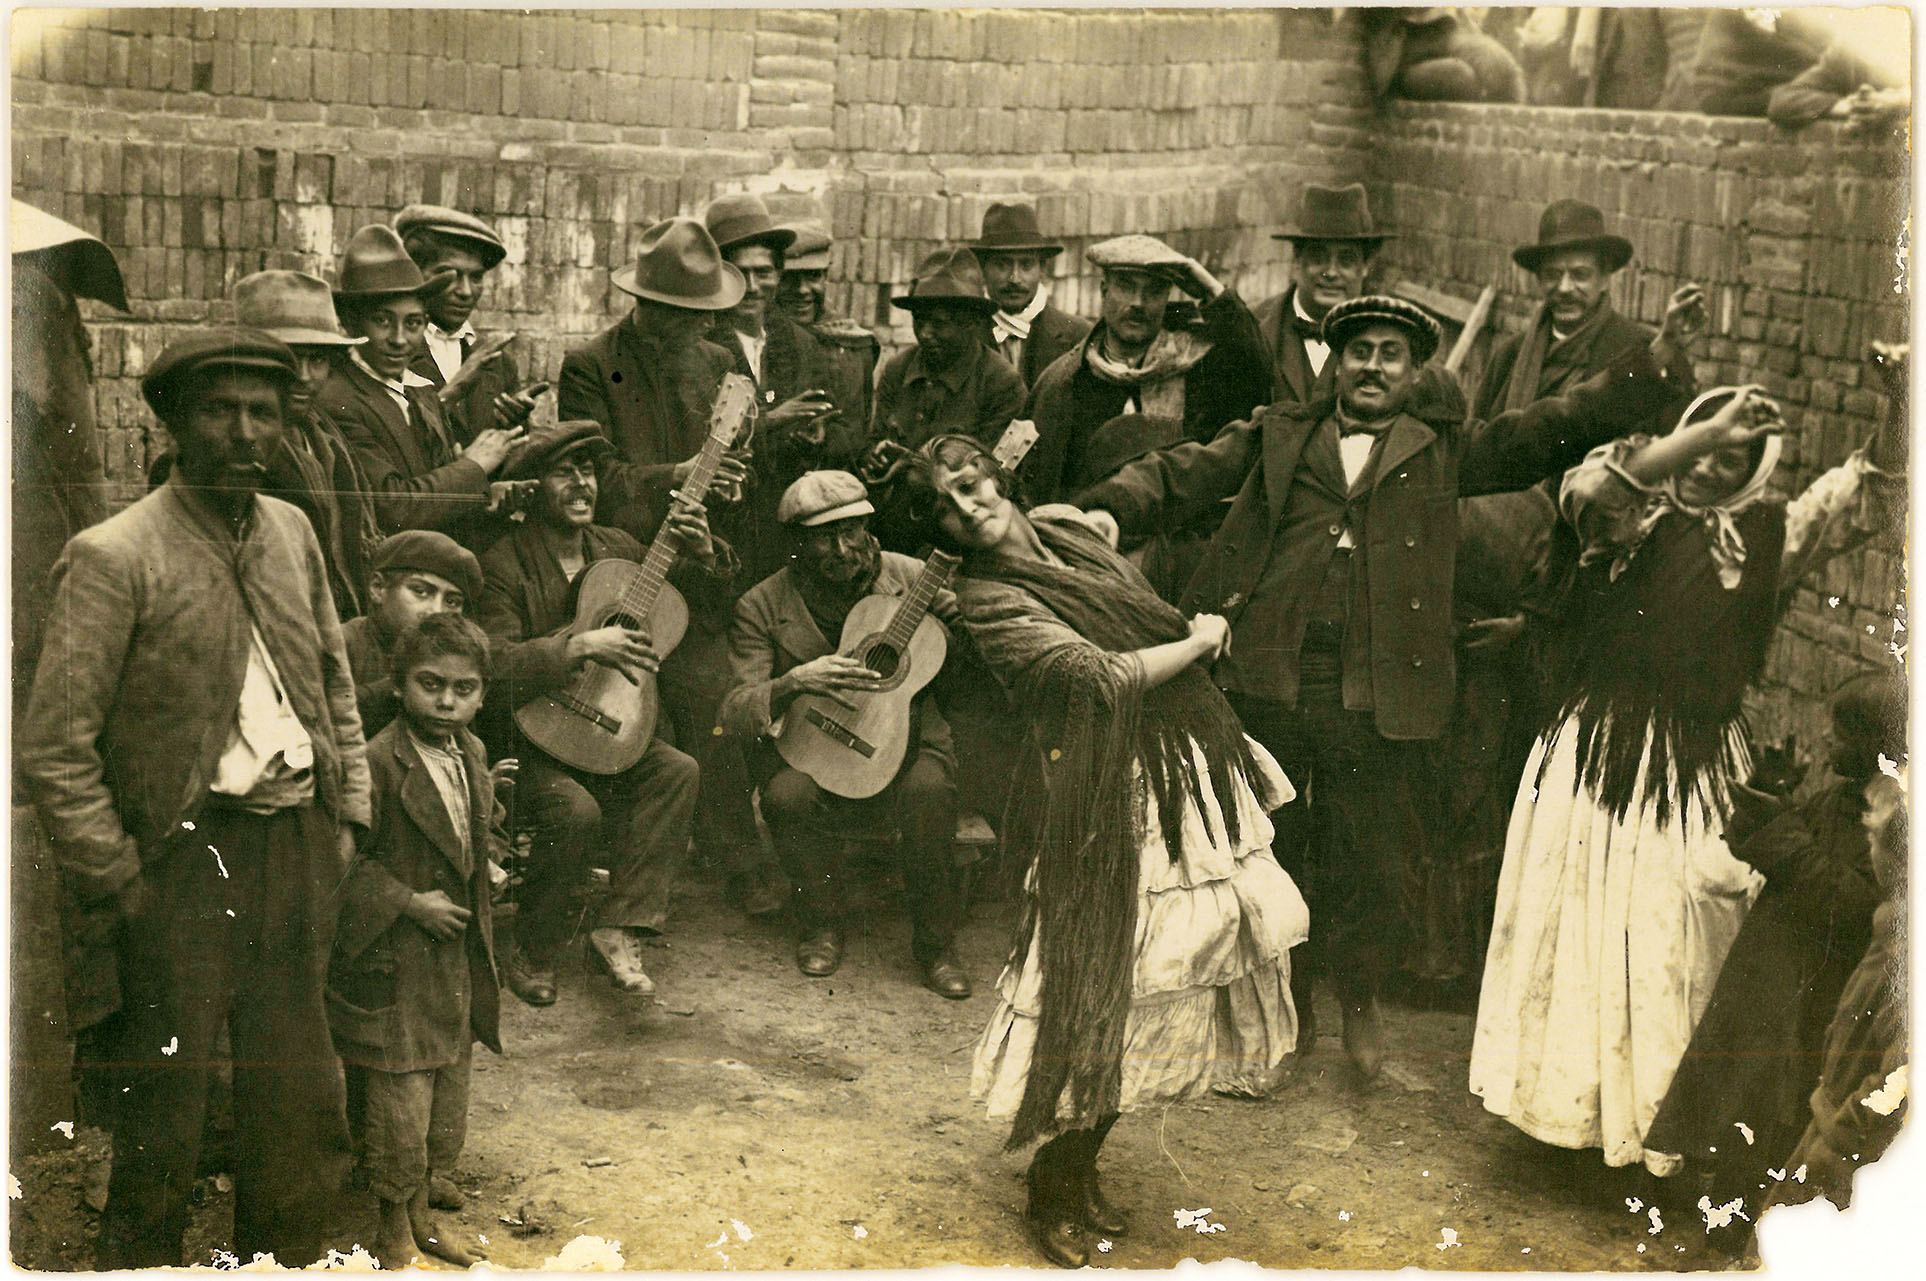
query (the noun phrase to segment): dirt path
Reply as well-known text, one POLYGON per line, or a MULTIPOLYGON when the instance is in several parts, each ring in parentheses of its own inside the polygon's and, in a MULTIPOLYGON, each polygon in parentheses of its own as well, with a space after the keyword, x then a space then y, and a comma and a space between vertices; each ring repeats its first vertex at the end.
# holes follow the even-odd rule
MULTIPOLYGON (((1025 1156, 1001 1151, 1002 1133, 967 1098, 972 1048, 992 1005, 987 994, 1007 942, 1012 906, 977 904, 961 945, 979 991, 970 1002, 946 1002, 919 986, 900 918, 875 917, 833 980, 805 980, 793 968, 788 931, 742 918, 701 882, 679 900, 672 934, 646 952, 661 998, 641 1007, 586 979, 579 961, 563 968, 561 1002, 542 1012, 505 1000, 505 1058, 478 1056, 467 1151, 456 1177, 470 1199, 455 1226, 502 1266, 537 1267, 578 1234, 618 1241, 629 1267, 659 1270, 910 1267, 948 1263, 1036 1266, 1020 1217, 1025 1156)), ((1334 1036, 1268 1101, 1216 1100, 1126 1116, 1104 1151, 1107 1187, 1134 1216, 1134 1231, 1100 1256, 1103 1266, 1160 1268, 1184 1259, 1247 1259, 1277 1268, 1662 1269, 1722 1267, 1697 1217, 1661 1228, 1625 1204, 1629 1186, 1604 1175, 1595 1155, 1546 1150, 1485 1114, 1463 1087, 1470 1019, 1389 1008, 1386 1076, 1368 1092, 1353 1088, 1334 1036), (1180 1226, 1181 1212, 1208 1210, 1203 1226, 1180 1226)), ((26 1196, 13 1202, 14 1261, 26 1267, 74 1268, 90 1262, 94 1214, 83 1202, 103 1145, 82 1135, 81 1149, 31 1159, 15 1169, 26 1196)), ((212 1182, 189 1242, 203 1253, 219 1240, 230 1200, 212 1182)), ((372 1203, 361 1197, 343 1239, 366 1238, 372 1203)))

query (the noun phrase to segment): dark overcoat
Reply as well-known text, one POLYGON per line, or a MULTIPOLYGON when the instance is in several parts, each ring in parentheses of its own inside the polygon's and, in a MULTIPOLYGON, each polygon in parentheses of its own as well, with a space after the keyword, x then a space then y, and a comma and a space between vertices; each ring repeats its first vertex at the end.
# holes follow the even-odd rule
POLYGON ((1081 344, 1093 327, 1092 321, 1065 311, 1047 303, 1032 323, 1031 333, 1025 344, 1018 369, 1026 388, 1033 387, 1046 369, 1064 354, 1081 344))
POLYGON ((392 1072, 422 1071, 453 1064, 475 1039, 500 1054, 498 980, 494 952, 488 861, 500 852, 493 782, 482 742, 464 729, 457 738, 467 773, 470 825, 465 853, 437 786, 403 722, 397 719, 368 743, 368 762, 373 781, 373 823, 344 884, 328 993, 329 1025, 344 1063, 392 1072), (437 890, 474 914, 458 939, 438 941, 405 913, 412 895, 437 890))
MULTIPOLYGON (((1393 422, 1368 480, 1348 501, 1365 508, 1361 568, 1366 577, 1371 679, 1377 728, 1387 739, 1435 739, 1449 720, 1455 689, 1451 612, 1459 496, 1524 488, 1578 463, 1589 448, 1622 434, 1624 421, 1664 389, 1648 354, 1559 396, 1484 423, 1449 418, 1428 401, 1393 422)), ((1220 686, 1295 707, 1299 690, 1298 655, 1318 584, 1287 571, 1286 563, 1323 567, 1317 556, 1280 556, 1276 535, 1306 444, 1335 409, 1332 397, 1310 403, 1269 405, 1249 420, 1232 424, 1208 444, 1188 443, 1150 454, 1070 501, 1083 508, 1110 510, 1126 534, 1186 524, 1229 496, 1235 499, 1179 602, 1184 613, 1215 612, 1230 619, 1237 642, 1215 670, 1220 686), (1240 634, 1237 625, 1246 616, 1265 620, 1263 637, 1240 634)))
MULTIPOLYGON (((497 395, 518 390, 521 386, 519 370, 509 348, 504 348, 477 371, 476 375, 454 399, 442 404, 444 417, 452 437, 457 444, 464 446, 473 441, 481 430, 502 425, 493 405, 497 395)), ((446 380, 425 345, 410 364, 411 369, 434 384, 438 399, 446 380)))
POLYGON ((479 464, 456 453, 432 387, 410 387, 411 414, 405 416, 388 390, 350 360, 340 360, 318 394, 317 404, 353 449, 371 490, 377 522, 383 535, 407 529, 434 529, 468 543, 481 520, 490 494, 488 475, 479 464))

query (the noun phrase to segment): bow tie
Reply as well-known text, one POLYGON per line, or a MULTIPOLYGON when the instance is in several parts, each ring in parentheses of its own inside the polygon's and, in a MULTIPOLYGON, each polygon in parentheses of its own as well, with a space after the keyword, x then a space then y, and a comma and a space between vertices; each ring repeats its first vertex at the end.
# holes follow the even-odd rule
POLYGON ((1322 333, 1322 321, 1306 320, 1297 314, 1294 309, 1288 315, 1293 328, 1300 340, 1311 341, 1322 343, 1324 339, 1322 333))
POLYGON ((1388 418, 1372 421, 1353 420, 1339 413, 1336 418, 1340 438, 1356 435, 1379 436, 1389 429, 1393 420, 1388 418))

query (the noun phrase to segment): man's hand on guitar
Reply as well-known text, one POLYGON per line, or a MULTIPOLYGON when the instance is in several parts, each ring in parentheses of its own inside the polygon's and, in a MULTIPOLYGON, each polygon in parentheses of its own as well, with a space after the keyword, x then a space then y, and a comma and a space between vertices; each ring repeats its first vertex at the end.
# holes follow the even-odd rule
POLYGON ((716 554, 715 543, 702 505, 689 501, 678 493, 672 495, 672 507, 665 521, 665 527, 678 544, 681 552, 707 567, 713 567, 716 554))
MULTIPOLYGON (((715 489, 726 490, 733 486, 738 494, 748 479, 748 467, 743 458, 733 453, 725 453, 721 459, 712 485, 715 489)), ((685 485, 700 455, 685 460, 675 465, 672 475, 672 485, 678 488, 685 485)))
POLYGON ((779 695, 818 694, 833 697, 840 691, 861 691, 874 689, 881 679, 879 674, 865 666, 856 658, 838 654, 822 656, 791 669, 779 680, 786 687, 778 690, 779 695))
POLYGON ((593 662, 614 668, 633 683, 639 683, 640 674, 657 672, 661 661, 651 648, 649 637, 645 632, 619 626, 609 626, 575 634, 568 642, 567 655, 571 665, 593 662))

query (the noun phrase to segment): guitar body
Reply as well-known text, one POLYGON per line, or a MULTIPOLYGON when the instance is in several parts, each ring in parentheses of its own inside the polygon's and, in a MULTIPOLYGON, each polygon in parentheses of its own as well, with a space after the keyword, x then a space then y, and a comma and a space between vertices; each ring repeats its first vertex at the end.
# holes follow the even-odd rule
POLYGON ((912 699, 937 675, 947 655, 947 635, 941 624, 928 616, 921 617, 900 655, 882 639, 902 604, 898 598, 881 594, 865 597, 854 606, 846 620, 838 652, 886 674, 885 687, 871 691, 843 691, 836 695, 801 694, 784 714, 784 728, 775 745, 782 758, 828 792, 851 799, 871 798, 885 789, 901 769, 909 747, 912 699))
MULTIPOLYGON (((559 691, 530 700, 515 712, 515 721, 527 739, 559 762, 590 774, 619 774, 639 761, 654 734, 659 710, 656 675, 644 672, 637 683, 611 667, 591 662, 559 691)), ((689 620, 688 605, 675 587, 662 583, 647 618, 627 614, 624 596, 644 570, 639 563, 621 560, 599 560, 586 567, 580 578, 575 616, 564 636, 618 625, 647 631, 654 652, 666 659, 685 635, 689 620)))

